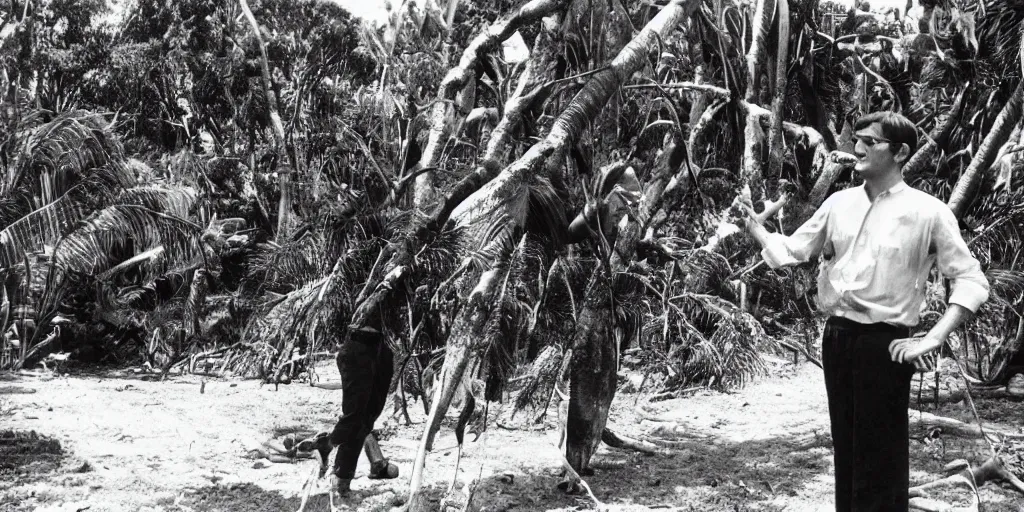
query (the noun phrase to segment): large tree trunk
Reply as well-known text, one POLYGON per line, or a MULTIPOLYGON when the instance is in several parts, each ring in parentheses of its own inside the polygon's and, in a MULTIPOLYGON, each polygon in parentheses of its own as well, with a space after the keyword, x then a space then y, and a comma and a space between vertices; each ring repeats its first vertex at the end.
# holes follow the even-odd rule
MULTIPOLYGON (((755 203, 761 200, 763 193, 763 163, 761 159, 765 140, 765 134, 760 124, 760 119, 753 109, 748 108, 746 112, 744 132, 744 146, 740 174, 741 187, 749 187, 751 198, 755 203)), ((769 11, 766 4, 772 0, 758 0, 754 12, 751 44, 746 56, 747 68, 747 85, 744 99, 749 106, 758 104, 760 75, 764 57, 764 49, 768 26, 766 19, 769 11)))
POLYGON ((982 143, 970 164, 958 180, 949 200, 948 205, 957 217, 962 216, 981 182, 982 175, 991 167, 999 150, 1006 142, 1015 125, 1019 122, 1024 98, 1024 79, 1018 85, 995 121, 990 131, 982 143))
MULTIPOLYGON (((471 195, 452 212, 452 217, 469 226, 474 223, 469 219, 486 218, 500 212, 508 213, 517 210, 513 205, 527 197, 526 186, 534 173, 542 172, 550 155, 575 143, 591 120, 597 117, 600 110, 628 78, 645 65, 647 56, 660 40, 666 37, 699 4, 693 1, 675 0, 663 8, 648 24, 620 53, 605 70, 595 74, 556 120, 547 137, 533 147, 491 181, 471 195)), ((468 360, 473 354, 469 351, 451 351, 446 358, 445 367, 456 371, 467 366, 468 360)), ((443 417, 447 405, 438 400, 426 432, 433 428, 434 418, 443 417)), ((603 390, 595 403, 609 402, 615 391, 613 385, 610 391, 603 390)), ((521 224, 525 219, 511 217, 504 228, 513 229, 521 224)), ((456 381, 446 375, 441 379, 453 387, 456 381)), ((466 328, 453 328, 451 336, 456 337, 466 328)), ((593 417, 607 417, 607 406, 593 417)), ((598 441, 604 427, 603 423, 595 429, 598 441)), ((421 451, 430 445, 425 438, 421 451)), ((419 455, 417 465, 421 465, 419 455)))
POLYGON ((592 473, 589 466, 591 458, 601 441, 616 388, 617 380, 617 354, 614 331, 614 313, 609 285, 610 271, 600 269, 592 275, 578 319, 573 344, 573 357, 570 372, 571 386, 566 431, 566 458, 574 470, 583 476, 592 473))
POLYGON ((435 388, 431 407, 414 463, 410 487, 409 510, 413 512, 429 510, 428 501, 422 493, 422 483, 426 454, 431 450, 434 438, 459 386, 462 382, 467 368, 474 366, 489 341, 487 334, 492 300, 498 281, 496 272, 492 270, 483 273, 468 300, 468 304, 461 309, 451 330, 452 334, 448 341, 445 359, 439 377, 439 383, 435 388))

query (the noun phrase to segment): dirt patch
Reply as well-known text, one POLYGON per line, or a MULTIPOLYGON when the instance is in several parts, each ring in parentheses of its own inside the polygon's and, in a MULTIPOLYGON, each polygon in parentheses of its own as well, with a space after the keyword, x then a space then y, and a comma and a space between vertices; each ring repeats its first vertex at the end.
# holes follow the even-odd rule
MULTIPOLYGON (((289 435, 298 436, 331 428, 341 409, 341 393, 295 384, 277 389, 254 382, 178 375, 156 382, 125 372, 44 380, 44 376, 22 376, 8 384, 36 389, 37 393, 0 396, 5 428, 42 433, 59 441, 64 451, 75 455, 51 472, 35 473, 12 484, 0 479, 0 512, 76 510, 88 506, 90 511, 241 511, 298 510, 304 483, 317 472, 315 459, 276 464, 253 456, 254 448, 289 435), (88 462, 93 471, 76 474, 75 469, 88 462)), ((612 510, 775 511, 832 511, 832 459, 830 449, 816 438, 829 428, 821 371, 817 367, 776 364, 769 377, 731 394, 700 390, 685 397, 649 404, 649 394, 623 393, 617 396, 609 419, 617 434, 638 437, 656 434, 670 440, 674 454, 651 456, 602 447, 594 459, 596 474, 585 479, 597 498, 612 510)), ((475 441, 469 435, 458 471, 452 420, 446 421, 426 462, 425 481, 428 497, 438 505, 454 482, 454 502, 465 502, 468 495, 482 511, 578 510, 594 508, 590 497, 564 494, 556 486, 562 480, 555 409, 537 424, 535 414, 521 414, 515 423, 492 407, 492 426, 475 441)), ((396 481, 367 480, 368 463, 361 458, 351 494, 344 503, 348 510, 387 511, 406 502, 409 476, 425 417, 419 403, 409 408, 414 424, 385 417, 378 424, 383 451, 403 472, 396 481)), ((940 436, 912 441, 912 484, 939 478, 944 464, 960 456, 985 455, 986 445, 940 436)), ((981 489, 985 511, 1018 512, 1024 505, 1021 495, 990 483, 981 489)), ((1020 403, 978 402, 985 421, 1021 426, 1020 403)), ((327 480, 316 481, 306 511, 328 511, 327 480)), ((961 406, 945 406, 927 411, 968 420, 971 413, 961 406)), ((952 502, 969 497, 962 489, 935 496, 952 502)), ((338 379, 327 364, 321 371, 322 379, 338 379)))

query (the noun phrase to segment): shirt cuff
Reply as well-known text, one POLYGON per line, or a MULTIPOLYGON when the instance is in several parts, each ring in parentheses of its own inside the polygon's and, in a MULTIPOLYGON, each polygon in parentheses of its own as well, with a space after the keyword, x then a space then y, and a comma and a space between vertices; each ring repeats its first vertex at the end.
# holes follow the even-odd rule
POLYGON ((989 289, 981 284, 971 281, 958 280, 952 283, 953 290, 948 301, 951 304, 957 304, 963 306, 975 314, 979 308, 989 297, 989 289))
POLYGON ((761 256, 771 269, 775 269, 794 264, 799 262, 791 255, 785 243, 786 237, 777 233, 770 233, 767 242, 761 252, 761 256))

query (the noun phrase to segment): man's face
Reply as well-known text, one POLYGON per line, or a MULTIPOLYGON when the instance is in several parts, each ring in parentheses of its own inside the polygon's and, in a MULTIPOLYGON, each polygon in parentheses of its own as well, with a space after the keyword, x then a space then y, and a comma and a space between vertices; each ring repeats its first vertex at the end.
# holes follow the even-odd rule
POLYGON ((882 133, 880 123, 874 123, 863 129, 858 131, 854 135, 855 144, 854 152, 858 160, 854 170, 867 179, 880 176, 897 168, 905 157, 900 152, 904 145, 889 141, 882 133))

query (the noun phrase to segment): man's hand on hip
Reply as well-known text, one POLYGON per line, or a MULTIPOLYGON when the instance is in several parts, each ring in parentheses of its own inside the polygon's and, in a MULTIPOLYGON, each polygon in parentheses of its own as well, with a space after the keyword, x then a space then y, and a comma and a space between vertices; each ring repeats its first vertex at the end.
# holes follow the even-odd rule
POLYGON ((932 336, 925 336, 921 337, 896 339, 889 344, 889 351, 893 362, 901 363, 913 363, 918 370, 925 371, 933 367, 935 358, 934 351, 941 347, 945 340, 932 336))

